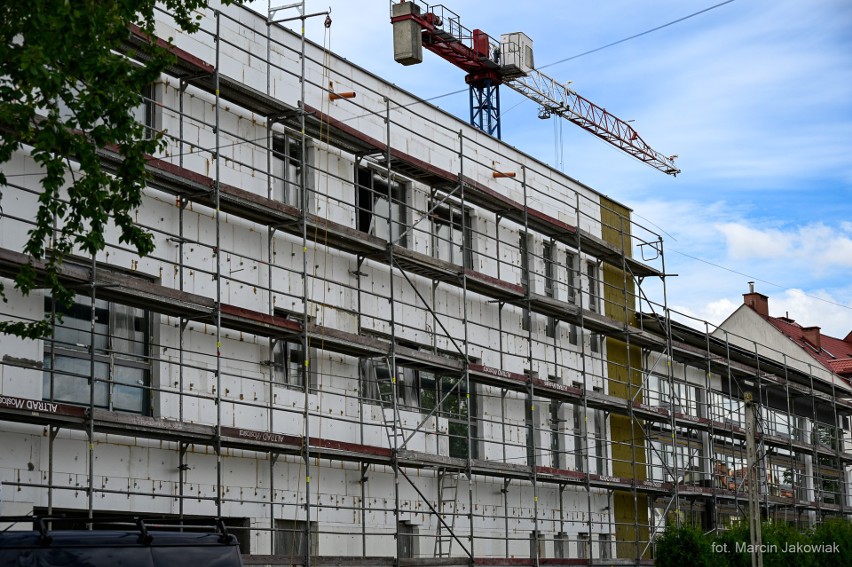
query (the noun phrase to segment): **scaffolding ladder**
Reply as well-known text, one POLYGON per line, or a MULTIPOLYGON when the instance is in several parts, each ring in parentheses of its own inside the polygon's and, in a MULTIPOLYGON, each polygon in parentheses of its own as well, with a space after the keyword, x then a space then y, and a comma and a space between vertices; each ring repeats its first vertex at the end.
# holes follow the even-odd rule
POLYGON ((442 468, 438 472, 438 503, 437 510, 441 516, 447 517, 447 511, 451 508, 448 524, 450 528, 445 528, 442 523, 438 522, 435 542, 434 557, 450 557, 454 536, 453 531, 455 527, 456 509, 460 473, 456 471, 451 471, 442 468))

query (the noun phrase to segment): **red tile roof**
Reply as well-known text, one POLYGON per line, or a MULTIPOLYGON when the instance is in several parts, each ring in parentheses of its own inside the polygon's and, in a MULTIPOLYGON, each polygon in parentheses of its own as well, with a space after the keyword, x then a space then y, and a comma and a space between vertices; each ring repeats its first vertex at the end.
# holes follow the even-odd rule
POLYGON ((763 317, 780 332, 789 338, 826 368, 836 374, 852 379, 852 332, 844 340, 820 333, 820 348, 818 349, 805 339, 804 328, 791 319, 767 316, 763 317))
POLYGON ((830 363, 831 368, 835 373, 846 377, 852 379, 852 358, 848 358, 844 359, 836 360, 830 363))

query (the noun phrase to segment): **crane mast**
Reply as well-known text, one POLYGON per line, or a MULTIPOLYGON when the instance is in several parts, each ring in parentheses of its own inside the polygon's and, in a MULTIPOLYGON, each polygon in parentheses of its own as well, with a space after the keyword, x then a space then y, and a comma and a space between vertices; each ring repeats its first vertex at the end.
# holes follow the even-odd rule
POLYGON ((499 85, 503 84, 539 104, 541 117, 559 116, 577 125, 628 154, 658 170, 671 175, 680 173, 674 162, 675 156, 665 156, 644 142, 632 126, 554 79, 535 69, 533 59, 532 40, 521 32, 503 34, 498 41, 479 29, 470 30, 461 25, 459 16, 443 5, 431 5, 415 0, 397 2, 391 1, 391 21, 394 27, 394 41, 395 59, 406 66, 422 62, 422 49, 426 48, 466 72, 465 80, 470 87, 470 123, 489 134, 501 138, 499 85))

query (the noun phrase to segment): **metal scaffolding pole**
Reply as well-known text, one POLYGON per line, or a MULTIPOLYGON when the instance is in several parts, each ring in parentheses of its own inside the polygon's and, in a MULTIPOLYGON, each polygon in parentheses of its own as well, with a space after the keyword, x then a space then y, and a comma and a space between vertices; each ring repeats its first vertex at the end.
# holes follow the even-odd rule
POLYGON ((756 452, 755 439, 756 434, 755 423, 754 402, 751 392, 745 392, 744 398, 745 404, 747 460, 748 484, 749 514, 749 526, 751 549, 752 567, 763 567, 763 558, 759 493, 758 465, 756 452))

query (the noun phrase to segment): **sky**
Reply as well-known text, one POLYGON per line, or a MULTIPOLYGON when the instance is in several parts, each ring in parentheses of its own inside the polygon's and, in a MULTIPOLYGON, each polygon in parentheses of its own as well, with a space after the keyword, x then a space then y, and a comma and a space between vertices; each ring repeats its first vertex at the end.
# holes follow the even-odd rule
MULTIPOLYGON (((677 154, 681 174, 672 178, 639 162, 563 119, 538 120, 536 104, 504 87, 501 91, 502 139, 634 210, 634 220, 664 236, 667 306, 684 316, 717 325, 739 306, 751 280, 757 291, 770 297, 770 314, 791 317, 804 326, 820 326, 824 334, 844 338, 852 329, 852 1, 845 0, 667 0, 584 2, 573 0, 538 0, 531 2, 448 0, 443 4, 460 16, 463 27, 481 29, 493 37, 521 30, 533 39, 536 65, 541 71, 625 120, 653 147, 665 155, 677 154), (640 36, 588 54, 582 54, 639 34, 640 36)), ((424 63, 406 68, 394 62, 388 0, 307 0, 307 13, 331 10, 332 26, 327 33, 320 17, 307 21, 306 37, 419 97, 434 99, 434 104, 466 121, 469 111, 464 72, 424 49, 424 63)), ((265 13, 267 2, 258 0, 252 7, 265 13)))

